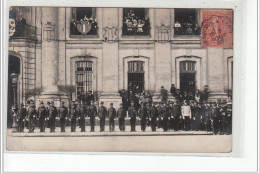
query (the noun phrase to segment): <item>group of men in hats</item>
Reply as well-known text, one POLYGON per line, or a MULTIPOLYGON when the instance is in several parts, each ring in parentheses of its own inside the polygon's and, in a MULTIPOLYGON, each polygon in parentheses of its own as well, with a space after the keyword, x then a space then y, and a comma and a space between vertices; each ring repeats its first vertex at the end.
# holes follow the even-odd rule
POLYGON ((115 131, 115 120, 118 120, 119 124, 119 131, 125 131, 125 119, 128 113, 130 120, 131 132, 136 131, 136 120, 140 120, 141 130, 146 132, 146 127, 150 126, 152 131, 156 131, 156 128, 163 128, 164 132, 171 130, 177 131, 180 130, 192 130, 196 131, 200 130, 207 131, 213 131, 214 134, 232 134, 232 106, 231 102, 227 103, 224 99, 223 101, 219 100, 216 102, 199 102, 192 100, 187 101, 185 99, 183 102, 177 101, 174 102, 168 101, 157 103, 152 102, 142 103, 140 108, 137 108, 134 101, 131 101, 131 105, 128 108, 124 108, 122 102, 117 110, 113 107, 113 103, 111 103, 109 108, 105 107, 103 102, 100 102, 100 106, 97 108, 92 100, 90 105, 86 105, 82 101, 77 104, 74 101, 69 108, 66 107, 64 102, 62 100, 60 108, 56 108, 53 101, 47 103, 47 107, 45 107, 43 102, 40 102, 40 106, 37 110, 32 100, 26 109, 22 103, 17 113, 18 132, 23 132, 25 119, 28 123, 29 133, 33 133, 36 125, 36 121, 37 119, 40 132, 45 132, 46 122, 51 132, 55 132, 56 125, 55 125, 57 118, 60 123, 61 132, 65 132, 66 122, 70 121, 71 132, 75 132, 77 121, 79 121, 81 132, 85 132, 86 123, 86 119, 89 119, 90 127, 90 132, 95 132, 95 121, 97 117, 100 122, 100 132, 105 131, 105 120, 108 119, 109 127, 109 131, 115 131))

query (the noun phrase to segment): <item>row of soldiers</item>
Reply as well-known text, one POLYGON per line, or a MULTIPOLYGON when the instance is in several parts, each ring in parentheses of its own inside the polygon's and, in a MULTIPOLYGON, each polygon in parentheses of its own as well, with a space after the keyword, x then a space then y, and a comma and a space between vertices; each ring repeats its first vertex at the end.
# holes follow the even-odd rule
POLYGON ((212 131, 216 134, 231 134, 232 126, 232 105, 224 102, 211 103, 209 102, 201 103, 190 101, 191 102, 185 101, 182 104, 178 102, 163 102, 157 104, 153 102, 148 104, 143 103, 139 109, 137 109, 134 102, 132 101, 130 106, 126 110, 121 103, 117 111, 113 106, 112 102, 109 109, 105 107, 102 101, 97 109, 92 100, 89 107, 82 102, 78 105, 74 102, 68 109, 62 100, 60 108, 56 108, 53 101, 51 102, 49 107, 45 107, 43 102, 40 103, 40 106, 37 111, 32 100, 29 106, 26 110, 22 103, 17 113, 18 132, 23 132, 24 126, 24 122, 27 118, 29 130, 29 133, 33 133, 35 128, 36 121, 38 118, 39 124, 40 132, 45 132, 45 123, 47 119, 50 128, 50 132, 55 132, 55 123, 58 118, 60 122, 61 132, 65 132, 66 121, 69 120, 71 125, 71 132, 75 132, 76 128, 76 122, 79 121, 81 132, 85 132, 86 123, 85 119, 89 118, 91 130, 92 133, 95 129, 95 120, 97 117, 100 121, 100 130, 102 133, 105 129, 105 120, 108 119, 109 125, 109 131, 115 131, 115 120, 118 119, 120 131, 125 131, 125 119, 127 115, 130 119, 131 131, 136 131, 136 119, 140 120, 141 128, 142 132, 146 130, 147 125, 150 126, 152 131, 156 131, 156 128, 163 128, 163 131, 174 130, 174 131, 181 130, 199 130, 212 131))

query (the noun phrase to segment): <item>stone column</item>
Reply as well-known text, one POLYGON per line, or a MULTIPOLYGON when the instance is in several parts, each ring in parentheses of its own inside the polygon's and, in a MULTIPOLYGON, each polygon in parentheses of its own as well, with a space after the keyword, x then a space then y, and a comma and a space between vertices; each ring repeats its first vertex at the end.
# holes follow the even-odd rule
POLYGON ((42 14, 41 12, 42 20, 42 92, 39 98, 41 100, 54 100, 56 103, 56 105, 59 105, 61 99, 66 98, 65 93, 63 93, 59 90, 58 86, 59 74, 59 41, 58 43, 59 37, 58 36, 59 21, 58 19, 60 14, 59 13, 59 8, 51 7, 42 7, 42 14))
POLYGON ((106 41, 103 42, 103 56, 102 54, 103 62, 102 67, 103 71, 102 88, 102 92, 100 97, 100 101, 103 101, 105 106, 109 107, 109 103, 114 103, 114 107, 118 107, 122 100, 118 92, 119 88, 119 65, 118 58, 119 60, 118 49, 118 28, 118 8, 103 8, 103 13, 102 11, 103 19, 103 28, 104 36, 106 41))
POLYGON ((223 48, 208 48, 208 83, 210 92, 209 96, 209 100, 215 101, 218 99, 228 99, 227 95, 228 94, 224 93, 224 74, 225 76, 224 69, 224 65, 223 48))

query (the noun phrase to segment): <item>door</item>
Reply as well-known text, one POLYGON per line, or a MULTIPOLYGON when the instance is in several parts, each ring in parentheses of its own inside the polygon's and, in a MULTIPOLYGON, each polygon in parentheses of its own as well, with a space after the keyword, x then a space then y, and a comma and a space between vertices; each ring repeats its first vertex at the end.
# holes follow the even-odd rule
POLYGON ((181 61, 180 64, 180 90, 183 94, 185 92, 190 93, 194 96, 196 88, 196 71, 195 66, 196 62, 192 61, 181 61))
POLYGON ((144 62, 142 61, 132 61, 128 62, 128 90, 130 90, 130 89, 137 93, 144 91, 144 72, 144 62))

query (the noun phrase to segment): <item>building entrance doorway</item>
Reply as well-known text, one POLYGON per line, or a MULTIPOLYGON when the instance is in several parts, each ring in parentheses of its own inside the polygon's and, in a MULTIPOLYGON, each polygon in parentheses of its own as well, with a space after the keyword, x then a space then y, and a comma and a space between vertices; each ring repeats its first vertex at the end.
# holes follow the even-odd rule
POLYGON ((196 85, 196 70, 195 68, 196 62, 192 61, 181 61, 180 64, 180 89, 181 93, 185 93, 189 94, 189 93, 193 95, 193 96, 195 95, 196 85))
POLYGON ((145 74, 144 69, 144 62, 142 61, 131 61, 129 62, 128 63, 128 90, 131 90, 135 92, 136 93, 140 93, 144 91, 144 82, 145 84, 144 77, 145 77, 144 74, 145 74))
POLYGON ((12 125, 12 112, 13 114, 12 108, 17 108, 19 103, 20 103, 19 96, 20 95, 19 90, 19 84, 20 66, 20 58, 11 55, 9 56, 8 71, 8 103, 7 108, 8 112, 7 123, 8 127, 11 127, 12 125))

